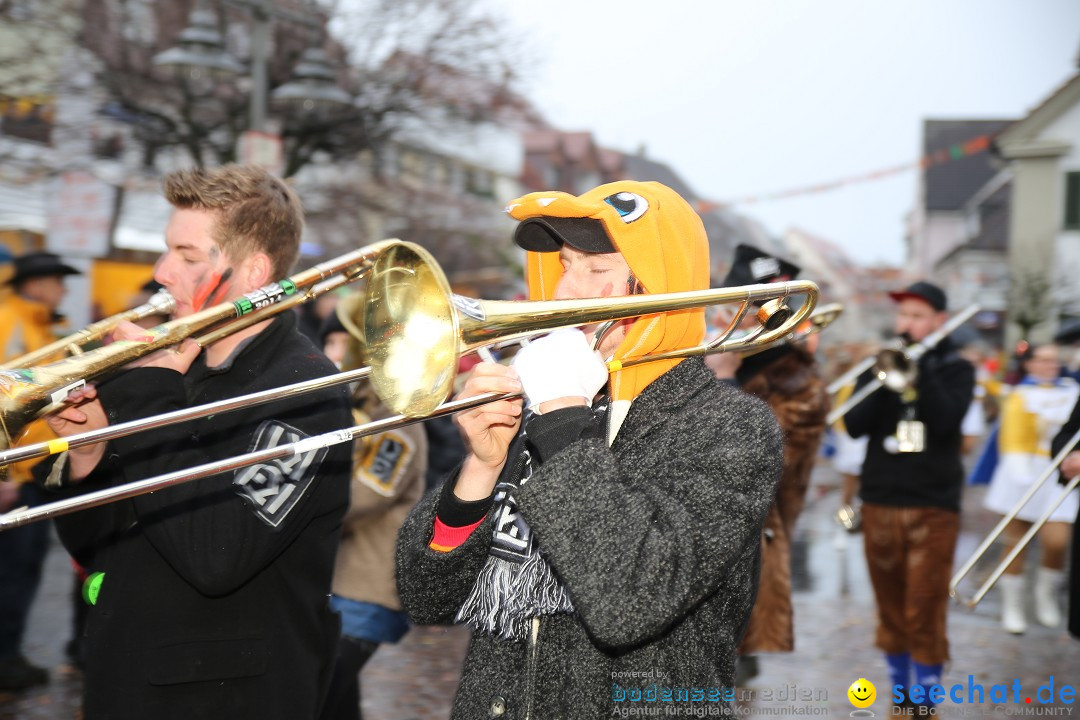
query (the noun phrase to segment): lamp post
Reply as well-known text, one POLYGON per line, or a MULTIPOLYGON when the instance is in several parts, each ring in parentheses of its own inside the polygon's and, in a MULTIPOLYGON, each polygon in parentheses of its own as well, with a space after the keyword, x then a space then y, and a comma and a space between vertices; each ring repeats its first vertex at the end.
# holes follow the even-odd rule
MULTIPOLYGON (((178 36, 178 46, 162 52, 153 58, 153 64, 196 79, 206 75, 217 78, 239 75, 245 68, 225 50, 224 38, 217 29, 214 14, 200 0, 189 16, 189 25, 178 36)), ((276 18, 302 24, 321 32, 321 24, 318 20, 275 7, 272 0, 225 0, 228 4, 245 9, 252 16, 251 35, 251 72, 252 86, 249 105, 249 130, 261 133, 265 130, 267 107, 267 66, 271 26, 276 18)), ((298 107, 306 112, 316 112, 351 104, 352 97, 336 85, 333 71, 323 50, 316 46, 305 51, 294 72, 293 78, 269 95, 273 100, 298 107)))

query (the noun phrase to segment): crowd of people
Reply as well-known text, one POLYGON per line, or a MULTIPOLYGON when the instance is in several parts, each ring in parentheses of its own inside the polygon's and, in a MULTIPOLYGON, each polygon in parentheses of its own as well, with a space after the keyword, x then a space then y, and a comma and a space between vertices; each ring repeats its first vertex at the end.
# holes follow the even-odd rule
MULTIPOLYGON (((878 614, 875 641, 910 711, 932 711, 925 689, 939 683, 950 654, 947 630, 948 586, 959 527, 966 438, 984 433, 981 409, 989 388, 957 341, 927 342, 950 316, 942 289, 921 280, 894 292, 896 338, 922 351, 902 384, 878 388, 829 428, 830 397, 813 336, 749 353, 692 354, 710 333, 704 306, 552 331, 527 343, 507 362, 477 361, 459 384, 458 397, 507 392, 510 396, 457 414, 455 427, 431 422, 298 453, 56 518, 56 532, 76 567, 78 612, 70 652, 83 671, 83 718, 360 718, 362 669, 381 644, 399 642, 413 624, 461 624, 472 631, 451 718, 598 718, 634 686, 611 681, 657 671, 670 688, 691 689, 696 706, 728 707, 730 690, 756 675, 760 654, 795 651, 790 546, 824 439, 834 438, 845 528, 861 531, 878 614)), ((539 191, 509 202, 530 301, 610 298, 709 288, 709 241, 700 219, 683 197, 657 182, 619 181, 576 195, 539 191)), ((191 340, 142 355, 108 377, 70 392, 63 407, 30 426, 23 442, 57 438, 335 373, 362 363, 366 349, 329 298, 317 309, 276 314, 203 348, 191 340)), ((0 511, 93 492, 258 450, 276 448, 393 414, 367 384, 359 382, 68 449, 31 466, 14 466, 0 486, 0 511)), ((176 302, 172 318, 187 318, 217 303, 266 296, 265 288, 288 275, 298 256, 304 211, 288 184, 255 167, 173 172, 163 183, 173 211, 153 280, 176 302)), ((986 507, 1005 515, 1080 426, 1080 384, 1063 375, 1058 345, 1027 346, 1013 388, 992 390, 1000 411, 979 466, 989 482, 986 507)), ((25 658, 21 644, 48 542, 47 526, 40 522, 0 533, 0 691, 18 692, 48 681, 48 673, 25 658)), ((17 257, 0 317, 5 363, 53 340, 64 276, 78 271, 46 252, 17 257)), ((1062 622, 1057 602, 1077 500, 1074 493, 1039 533, 1042 556, 1034 587, 1038 622, 1053 627, 1062 622)), ((784 282, 799 276, 796 264, 743 244, 736 249, 724 286, 784 282)), ((1004 630, 1024 633, 1022 559, 1002 579, 1004 630)), ((1009 525, 1011 544, 1050 503, 1050 487, 1009 525)), ((120 321, 108 341, 146 344, 158 331, 120 321)), ((843 394, 858 393, 878 377, 869 367, 843 394)), ((1080 473, 1080 451, 1061 463, 1063 479, 1080 473)), ((1080 637, 1079 600, 1071 605, 1069 630, 1080 637)), ((1072 583, 1080 575, 1074 534, 1072 583)), ((0 382, 34 381, 10 372, 0 382)))

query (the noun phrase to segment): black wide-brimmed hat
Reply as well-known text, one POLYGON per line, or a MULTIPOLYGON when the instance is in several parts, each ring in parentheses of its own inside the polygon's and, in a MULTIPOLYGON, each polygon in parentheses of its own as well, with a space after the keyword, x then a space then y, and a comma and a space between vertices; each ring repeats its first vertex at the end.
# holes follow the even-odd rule
POLYGON ((14 268, 14 274, 8 282, 15 285, 34 277, 56 276, 79 275, 80 271, 62 262, 58 255, 47 252, 33 252, 15 258, 13 262, 14 268))
POLYGON ((735 249, 733 262, 723 282, 723 287, 730 287, 792 280, 796 278, 802 268, 793 263, 775 256, 749 244, 738 244, 735 249))

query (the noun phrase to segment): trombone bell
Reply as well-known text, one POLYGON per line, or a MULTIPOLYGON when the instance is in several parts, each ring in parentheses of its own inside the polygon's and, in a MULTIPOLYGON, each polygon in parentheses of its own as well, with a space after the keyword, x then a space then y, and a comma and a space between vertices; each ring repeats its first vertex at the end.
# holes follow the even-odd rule
POLYGON ((874 367, 876 376, 886 388, 899 394, 910 388, 914 387, 917 381, 917 364, 911 360, 902 348, 886 348, 879 353, 874 367))
MULTIPOLYGON (((363 328, 368 363, 372 368, 371 380, 376 392, 387 406, 404 415, 416 417, 430 414, 452 391, 458 363, 459 323, 448 282, 430 254, 420 246, 401 243, 394 245, 379 255, 372 268, 368 281, 366 301, 353 309, 363 313, 361 321, 341 319, 345 327, 363 328)), ((461 302, 461 312, 484 313, 461 302)))

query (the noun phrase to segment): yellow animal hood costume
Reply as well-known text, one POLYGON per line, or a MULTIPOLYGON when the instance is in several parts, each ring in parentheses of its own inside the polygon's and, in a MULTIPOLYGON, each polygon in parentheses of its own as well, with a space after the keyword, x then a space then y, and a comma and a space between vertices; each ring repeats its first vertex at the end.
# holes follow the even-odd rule
MULTIPOLYGON (((643 291, 650 294, 705 289, 709 288, 709 262, 708 241, 701 219, 679 194, 657 182, 620 181, 599 186, 579 196, 556 191, 531 193, 511 202, 505 210, 514 218, 522 222, 533 218, 584 219, 599 222, 609 241, 625 259, 643 291)), ((622 369, 621 362, 655 353, 699 345, 705 336, 705 309, 694 309, 643 316, 635 320, 610 362, 609 392, 612 400, 609 444, 614 438, 634 398, 655 379, 672 368, 680 360, 664 360, 622 369)), ((551 300, 563 272, 557 250, 562 244, 556 240, 546 251, 528 251, 526 274, 530 300, 551 300)), ((577 246, 572 237, 559 238, 577 246)))

